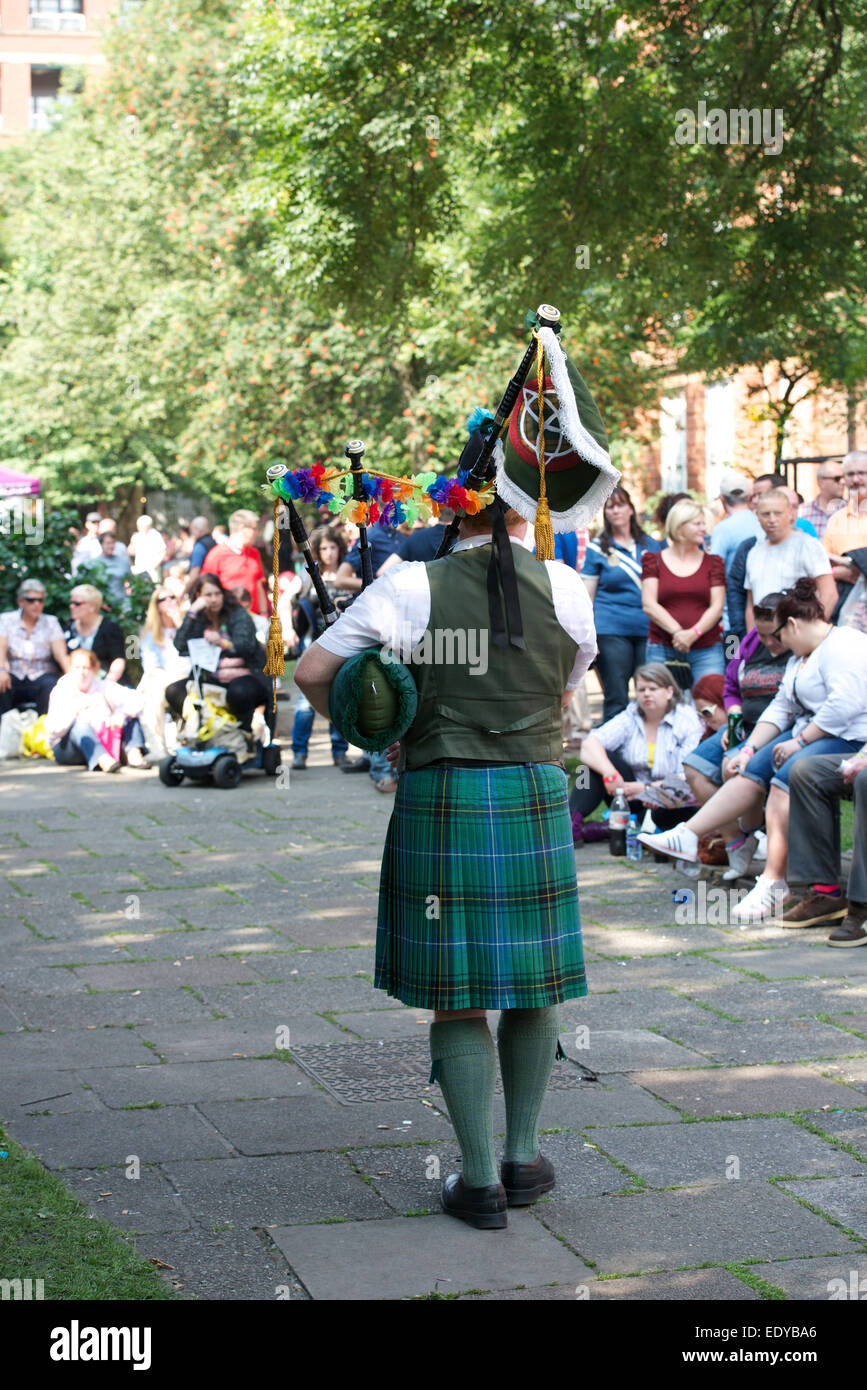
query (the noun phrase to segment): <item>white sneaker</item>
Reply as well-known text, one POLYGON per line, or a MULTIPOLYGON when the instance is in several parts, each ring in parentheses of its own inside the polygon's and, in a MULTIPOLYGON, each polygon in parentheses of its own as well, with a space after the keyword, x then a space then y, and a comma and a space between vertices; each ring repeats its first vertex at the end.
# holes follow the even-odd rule
POLYGON ((741 877, 747 870, 755 855, 756 839, 755 834, 748 834, 742 846, 736 849, 727 850, 729 865, 728 869, 722 874, 722 881, 731 882, 741 877))
POLYGON ((759 875, 753 888, 742 901, 733 908, 730 914, 731 922, 742 927, 753 923, 781 917, 783 905, 790 896, 786 882, 782 880, 773 880, 764 875, 759 875))
POLYGON ((639 842, 654 853, 664 854, 691 863, 698 861, 698 836, 685 825, 679 825, 667 831, 652 836, 641 831, 638 836, 639 842))
POLYGON ((755 830, 755 837, 757 842, 753 857, 759 861, 765 861, 767 857, 767 837, 765 832, 761 830, 755 830))

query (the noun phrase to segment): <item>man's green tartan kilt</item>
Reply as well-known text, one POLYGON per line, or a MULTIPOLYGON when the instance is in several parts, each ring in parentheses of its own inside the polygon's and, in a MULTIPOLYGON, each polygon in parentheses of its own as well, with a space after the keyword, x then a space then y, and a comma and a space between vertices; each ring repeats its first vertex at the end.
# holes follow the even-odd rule
POLYGON ((374 984, 410 1006, 441 1010, 545 1007, 586 993, 574 853, 565 773, 555 765, 531 763, 480 767, 431 766, 401 774, 382 860, 374 984))

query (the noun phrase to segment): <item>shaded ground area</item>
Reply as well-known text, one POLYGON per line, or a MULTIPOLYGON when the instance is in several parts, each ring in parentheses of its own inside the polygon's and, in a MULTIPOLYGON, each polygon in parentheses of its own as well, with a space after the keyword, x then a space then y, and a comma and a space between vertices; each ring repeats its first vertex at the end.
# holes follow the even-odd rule
MULTIPOLYGON (((513 1212, 506 1232, 477 1232, 438 1212, 439 1184, 458 1154, 439 1088, 428 1086, 427 1014, 392 1001, 371 984, 379 858, 391 804, 363 777, 332 769, 327 741, 316 734, 308 770, 281 786, 251 775, 235 793, 191 785, 169 791, 151 774, 92 775, 47 764, 5 764, 0 775, 3 970, 0 991, 0 1114, 11 1134, 161 1266, 169 1285, 201 1299, 458 1297, 496 1299, 690 1299, 829 1298, 829 1281, 867 1275, 867 950, 831 951, 823 931, 747 930, 676 920, 672 890, 695 887, 666 867, 610 860, 605 844, 576 851, 591 997, 562 1006, 564 1062, 558 1063, 543 1115, 544 1149, 557 1166, 558 1187, 532 1210, 513 1212)), ((496 1129, 505 1127, 502 1094, 497 1092, 496 1129)))

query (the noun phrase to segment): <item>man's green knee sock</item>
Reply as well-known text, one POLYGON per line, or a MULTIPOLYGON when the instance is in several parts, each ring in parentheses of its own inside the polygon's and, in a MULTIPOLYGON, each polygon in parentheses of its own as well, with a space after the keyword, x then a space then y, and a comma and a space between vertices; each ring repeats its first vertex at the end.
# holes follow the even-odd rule
POLYGON ((493 1144, 493 1100, 496 1072, 496 1051, 485 1017, 436 1022, 430 1025, 430 1047, 433 1064, 431 1082, 438 1079, 461 1150, 463 1181, 470 1187, 487 1186, 500 1181, 493 1144))
POLYGON ((504 1010, 500 1016, 497 1037, 506 1108, 506 1136, 503 1159, 522 1162, 534 1162, 538 1155, 538 1121, 557 1051, 559 1039, 559 1020, 557 1006, 544 1008, 504 1010))

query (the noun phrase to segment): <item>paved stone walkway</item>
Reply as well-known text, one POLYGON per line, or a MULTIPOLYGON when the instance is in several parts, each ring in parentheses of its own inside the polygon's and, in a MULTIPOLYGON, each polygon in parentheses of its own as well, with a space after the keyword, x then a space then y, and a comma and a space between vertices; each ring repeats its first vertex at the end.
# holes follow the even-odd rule
MULTIPOLYGON (((33 1150, 100 1214, 128 1233, 184 1295, 204 1299, 396 1299, 434 1294, 480 1299, 759 1299, 768 1285, 792 1298, 827 1300, 831 1280, 867 1279, 867 950, 831 951, 821 932, 750 929, 676 922, 672 889, 695 888, 666 867, 611 860, 605 846, 581 847, 577 857, 591 997, 562 1006, 563 1047, 543 1114, 544 1148, 558 1167, 557 1189, 532 1210, 512 1212, 506 1232, 477 1232, 438 1212, 438 1185, 458 1154, 438 1086, 428 1086, 427 1012, 405 1008, 372 987, 378 859, 391 806, 365 776, 341 775, 317 731, 309 768, 282 786, 252 775, 233 793, 189 785, 169 791, 153 773, 89 774, 45 764, 4 764, 0 772, 0 859, 5 882, 0 920, 0 1113, 17 1141, 33 1150)), ((503 1096, 497 1094, 497 1130, 504 1128, 503 1096)))

